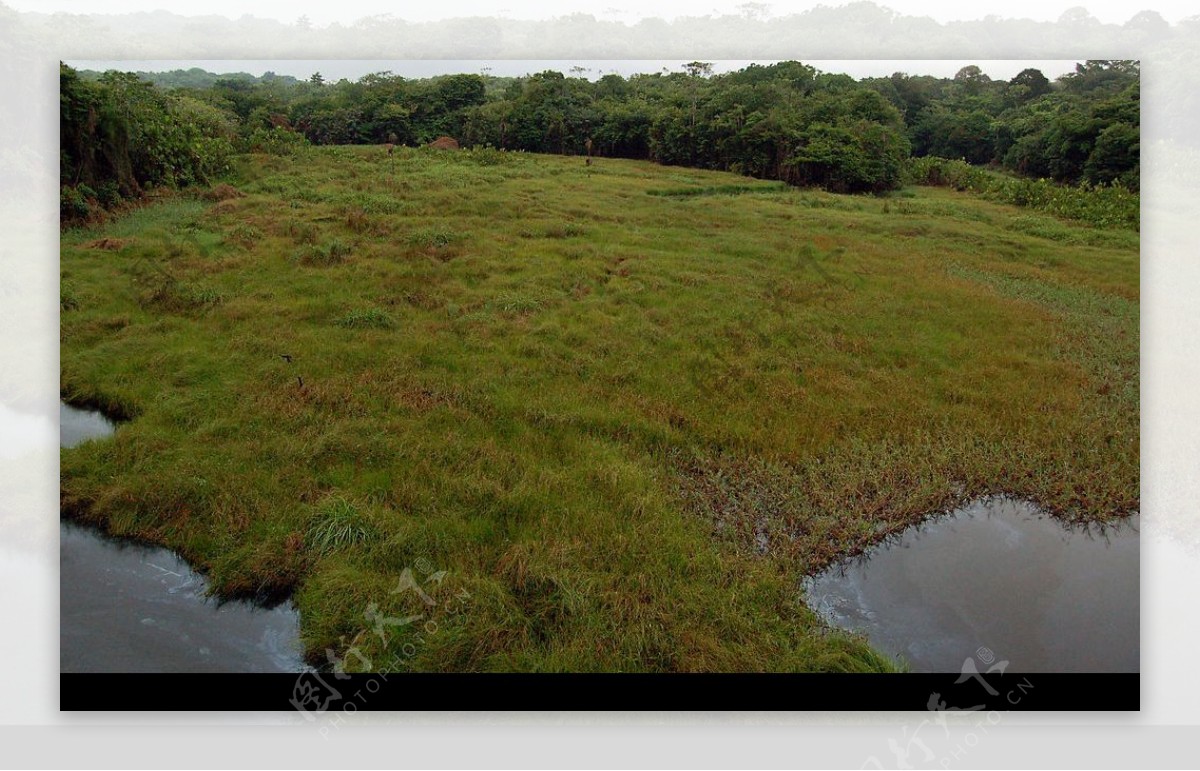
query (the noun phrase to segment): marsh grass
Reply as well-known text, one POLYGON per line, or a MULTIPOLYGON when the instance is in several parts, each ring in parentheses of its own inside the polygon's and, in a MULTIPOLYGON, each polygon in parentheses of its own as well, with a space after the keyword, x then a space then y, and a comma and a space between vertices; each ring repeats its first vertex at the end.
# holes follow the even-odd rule
POLYGON ((405 241, 411 246, 421 249, 439 249, 450 245, 462 239, 462 234, 446 226, 422 228, 408 235, 405 241))
POLYGON ((334 266, 344 262, 349 258, 351 251, 349 244, 337 238, 323 244, 305 243, 293 252, 293 259, 301 265, 312 267, 325 267, 334 266))
POLYGON ((244 156, 231 183, 246 195, 213 202, 174 196, 103 225, 62 233, 61 390, 64 398, 134 418, 115 437, 61 453, 63 512, 177 549, 205 571, 222 595, 295 596, 313 661, 353 640, 372 660, 386 661, 411 642, 413 670, 560 671, 881 671, 895 667, 858 640, 826 629, 801 601, 800 577, 972 496, 1000 492, 1031 498, 1066 519, 1105 520, 1139 508, 1138 235, 1132 228, 1096 227, 944 188, 913 188, 883 199, 784 189, 725 174, 631 162, 494 153, 402 151, 381 164, 379 148, 301 148, 293 157, 244 156), (426 605, 412 592, 392 593, 406 574, 425 584, 432 598, 470 597, 434 636, 396 630, 384 642, 363 619, 369 605, 388 617, 415 615, 426 605))
POLYGON ((322 502, 317 508, 306 534, 309 547, 320 554, 325 555, 344 548, 367 543, 377 536, 374 526, 358 505, 340 496, 335 496, 322 502))
POLYGON ((140 296, 143 306, 155 310, 177 313, 184 313, 208 310, 220 305, 225 301, 226 295, 215 287, 180 281, 168 275, 155 275, 148 279, 146 287, 140 296))
POLYGON ((60 311, 69 311, 78 308, 80 304, 80 299, 74 284, 64 279, 60 281, 60 311))
POLYGON ((395 320, 383 310, 375 308, 367 309, 353 310, 338 320, 338 326, 353 329, 373 328, 380 329, 389 329, 395 326, 395 320))

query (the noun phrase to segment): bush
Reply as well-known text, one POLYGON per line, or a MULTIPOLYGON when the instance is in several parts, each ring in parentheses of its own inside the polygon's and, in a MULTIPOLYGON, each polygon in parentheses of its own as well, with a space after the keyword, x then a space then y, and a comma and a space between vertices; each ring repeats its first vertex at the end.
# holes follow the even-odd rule
POLYGON ((286 128, 278 127, 258 128, 241 141, 241 149, 245 152, 265 153, 274 155, 287 156, 293 155, 310 143, 304 135, 286 128))
POLYGON ((867 192, 880 193, 899 187, 909 147, 902 134, 892 127, 866 121, 857 121, 833 125, 815 122, 800 133, 801 144, 784 165, 788 169, 787 181, 802 185, 817 185, 833 192, 867 192))
POLYGON ((86 184, 76 186, 61 186, 60 191, 60 219, 62 223, 76 222, 86 220, 92 213, 92 202, 96 201, 96 194, 86 184))
POLYGON ((904 179, 910 184, 952 187, 957 190, 974 192, 988 199, 1044 211, 1058 217, 1080 221, 1095 226, 1140 229, 1140 196, 1118 181, 1111 184, 1068 186, 1044 179, 1033 180, 1012 177, 970 165, 964 162, 927 156, 909 160, 904 179))

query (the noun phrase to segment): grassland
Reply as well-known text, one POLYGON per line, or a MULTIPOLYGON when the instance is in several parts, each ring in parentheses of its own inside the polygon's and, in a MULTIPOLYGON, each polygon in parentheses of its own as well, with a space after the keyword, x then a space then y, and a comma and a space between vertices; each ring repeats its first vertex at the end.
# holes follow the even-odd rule
POLYGON ((1066 519, 1104 520, 1139 508, 1138 233, 1095 229, 944 189, 914 188, 881 198, 838 196, 721 174, 632 162, 496 153, 337 147, 242 159, 232 185, 202 197, 173 196, 101 226, 62 234, 62 397, 130 419, 113 439, 63 451, 61 500, 64 514, 178 549, 226 595, 295 596, 311 656, 355 648, 351 669, 397 659, 412 670, 674 670, 873 671, 893 666, 859 641, 824 628, 802 603, 798 579, 930 514, 989 491, 1025 495, 1066 519))

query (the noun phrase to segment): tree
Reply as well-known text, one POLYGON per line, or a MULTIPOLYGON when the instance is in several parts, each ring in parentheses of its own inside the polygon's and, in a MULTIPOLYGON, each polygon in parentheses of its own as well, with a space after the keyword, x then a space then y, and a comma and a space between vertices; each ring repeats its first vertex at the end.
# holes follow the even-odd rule
POLYGON ((1083 178, 1087 181, 1096 184, 1119 182, 1132 189, 1139 189, 1140 155, 1140 135, 1138 129, 1126 123, 1115 123, 1105 129, 1099 134, 1083 168, 1083 178))
POLYGON ((1010 85, 1025 88, 1020 101, 1026 101, 1037 98, 1051 92, 1051 83, 1040 70, 1033 68, 1026 68, 1009 81, 1010 85))
POLYGON ((1067 91, 1078 94, 1089 94, 1095 92, 1115 93, 1127 87, 1140 78, 1140 64, 1133 60, 1089 60, 1075 66, 1075 72, 1066 74, 1059 79, 1067 91))
POLYGON ((978 95, 991 80, 977 65, 968 65, 960 69, 954 77, 954 82, 962 87, 963 91, 970 95, 978 95))

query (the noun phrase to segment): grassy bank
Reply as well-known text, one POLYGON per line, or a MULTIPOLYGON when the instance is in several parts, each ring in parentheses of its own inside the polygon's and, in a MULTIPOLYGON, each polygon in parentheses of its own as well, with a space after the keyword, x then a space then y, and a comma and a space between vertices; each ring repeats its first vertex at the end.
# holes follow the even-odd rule
POLYGON ((345 146, 242 159, 232 189, 162 202, 100 228, 65 232, 62 241, 62 394, 133 418, 113 439, 63 452, 62 504, 65 514, 176 548, 226 593, 276 597, 294 590, 310 652, 356 650, 349 667, 395 659, 415 670, 880 670, 890 666, 859 642, 823 629, 800 600, 797 579, 936 510, 988 491, 1027 495, 1067 518, 1106 519, 1138 507, 1138 236, 1129 229, 1095 229, 943 189, 918 188, 890 198, 850 197, 787 189, 730 175, 628 162, 485 152, 446 153, 345 146))

